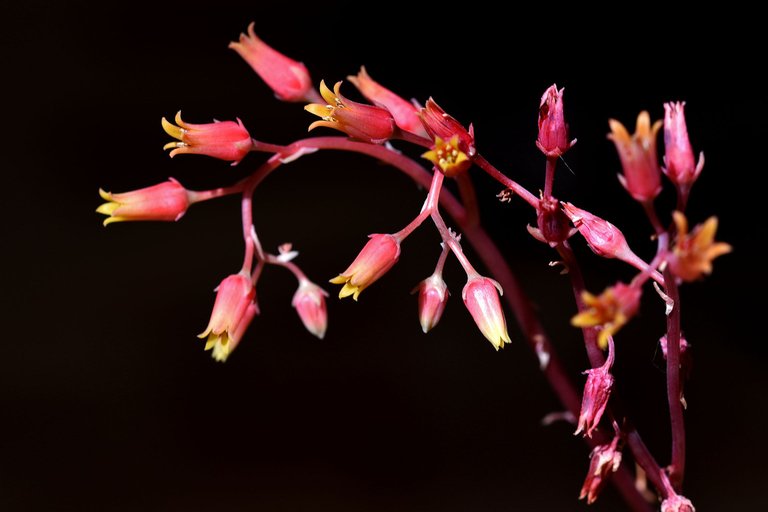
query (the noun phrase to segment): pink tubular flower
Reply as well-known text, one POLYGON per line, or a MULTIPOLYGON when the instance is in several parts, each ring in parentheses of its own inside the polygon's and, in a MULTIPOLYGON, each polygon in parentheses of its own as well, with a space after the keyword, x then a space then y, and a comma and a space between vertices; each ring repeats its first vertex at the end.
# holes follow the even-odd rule
POLYGON ((468 131, 458 121, 448 114, 431 98, 429 98, 419 114, 422 123, 430 138, 434 140, 438 138, 447 141, 457 138, 457 145, 458 150, 464 153, 466 157, 473 158, 476 153, 474 135, 472 125, 468 131))
POLYGON ((602 489, 605 485, 610 474, 617 471, 621 463, 622 458, 621 451, 617 449, 619 438, 617 435, 610 444, 600 445, 594 448, 591 454, 589 470, 580 493, 579 499, 587 498, 587 503, 590 504, 594 503, 602 489))
POLYGON ((202 338, 207 338, 205 350, 213 349, 212 355, 215 360, 223 362, 236 347, 254 316, 258 313, 258 307, 254 301, 255 292, 249 275, 241 273, 226 277, 216 289, 217 295, 209 323, 205 331, 197 337, 202 338))
POLYGON ((347 99, 340 94, 341 81, 336 83, 332 92, 321 80, 320 92, 326 104, 313 103, 305 106, 305 110, 323 119, 314 122, 309 126, 309 130, 322 126, 339 130, 345 133, 354 139, 374 143, 383 143, 394 135, 395 121, 391 113, 384 108, 355 102, 347 99))
POLYGON ((252 149, 252 139, 240 120, 235 121, 225 121, 202 124, 192 124, 183 122, 180 110, 175 117, 175 126, 162 117, 162 125, 166 133, 179 141, 166 144, 163 149, 173 149, 170 153, 171 158, 178 154, 201 154, 228 161, 235 165, 241 161, 252 149))
POLYGON ((695 512, 695 508, 690 500, 682 496, 676 494, 664 500, 661 505, 661 512, 695 512))
POLYGON ((462 297, 466 306, 483 335, 490 341, 496 350, 502 348, 505 343, 511 343, 507 330, 504 314, 498 297, 502 292, 501 286, 495 281, 486 277, 476 276, 469 278, 462 292, 462 297))
POLYGON ((607 361, 605 365, 597 368, 593 368, 586 371, 587 379, 584 389, 577 429, 573 435, 577 435, 583 431, 585 437, 592 437, 592 433, 597 427, 603 414, 608 402, 614 381, 614 378, 610 372, 610 366, 607 361))
POLYGON ((344 284, 339 293, 339 299, 351 296, 356 300, 361 292, 385 274, 398 260, 400 253, 400 242, 394 236, 387 234, 371 234, 370 239, 352 263, 342 274, 330 280, 333 284, 344 284))
POLYGON ((575 207, 572 203, 563 202, 562 206, 565 213, 587 242, 591 250, 599 256, 607 258, 616 258, 624 260, 630 256, 634 256, 622 232, 611 223, 585 210, 575 207))
POLYGON ((418 109, 412 103, 407 101, 372 79, 368 74, 364 65, 356 76, 348 76, 348 79, 356 86, 363 96, 377 106, 387 109, 392 115, 398 127, 403 130, 426 138, 427 134, 422 125, 418 115, 418 109))
POLYGON ((328 294, 322 288, 307 280, 302 280, 292 300, 292 304, 296 310, 306 329, 318 338, 323 339, 327 328, 328 318, 325 298, 328 294))
POLYGON ((99 206, 96 211, 107 216, 104 222, 105 226, 113 222, 128 221, 176 221, 184 215, 190 203, 190 194, 178 181, 172 178, 168 181, 152 186, 124 193, 113 194, 100 189, 99 193, 102 199, 108 202, 99 206))
POLYGON ((301 63, 291 59, 273 49, 256 36, 253 22, 248 25, 248 34, 240 33, 239 42, 230 42, 229 47, 238 53, 274 92, 278 99, 289 102, 311 101, 317 93, 313 91, 311 78, 305 66, 301 63))
POLYGON ((563 110, 563 89, 558 90, 555 83, 544 92, 541 100, 538 119, 538 138, 536 142, 537 147, 548 157, 556 158, 560 156, 573 146, 577 140, 570 140, 568 126, 565 120, 563 110))
POLYGON ((449 293, 447 287, 440 273, 436 273, 431 276, 420 283, 417 289, 419 293, 418 302, 420 324, 424 333, 430 331, 440 320, 448 300, 449 293))
POLYGON ((663 171, 675 185, 681 193, 686 195, 698 177, 704 165, 704 156, 703 151, 699 157, 698 164, 695 163, 694 154, 689 140, 684 112, 685 102, 670 102, 665 104, 664 134, 665 154, 663 171))
POLYGON ((614 142, 622 164, 624 174, 619 176, 620 181, 634 199, 640 202, 648 202, 653 200, 661 190, 661 183, 656 146, 656 140, 657 134, 662 125, 660 120, 651 125, 649 112, 643 111, 638 115, 635 133, 630 136, 626 128, 619 122, 613 119, 609 120, 611 132, 607 137, 614 142))

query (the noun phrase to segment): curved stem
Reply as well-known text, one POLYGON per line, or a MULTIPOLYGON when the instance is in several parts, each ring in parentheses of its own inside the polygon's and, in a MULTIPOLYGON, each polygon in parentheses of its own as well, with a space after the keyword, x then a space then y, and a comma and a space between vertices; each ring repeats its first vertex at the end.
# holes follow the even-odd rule
POLYGON ((507 188, 511 190, 522 198, 535 209, 539 210, 539 199, 536 197, 526 189, 513 180, 509 178, 491 164, 482 155, 478 154, 473 158, 474 163, 477 165, 493 178, 507 188))

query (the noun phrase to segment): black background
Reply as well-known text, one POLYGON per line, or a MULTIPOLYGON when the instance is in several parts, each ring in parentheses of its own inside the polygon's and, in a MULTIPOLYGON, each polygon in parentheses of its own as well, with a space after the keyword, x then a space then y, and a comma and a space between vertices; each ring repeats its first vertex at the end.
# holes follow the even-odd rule
MULTIPOLYGON (((476 330, 459 299, 464 276, 452 261, 446 277, 453 295, 441 325, 425 337, 419 330, 412 287, 431 272, 438 250, 436 233, 426 226, 405 243, 400 263, 356 303, 329 300, 329 335, 321 342, 305 332, 289 304, 296 284, 280 269, 269 269, 258 288, 262 313, 227 364, 215 364, 194 336, 206 326, 216 284, 242 262, 238 202, 230 199, 195 206, 179 224, 120 224, 102 228, 97 188, 123 192, 174 177, 194 189, 231 184, 259 165, 255 154, 236 167, 204 157, 166 158, 160 120, 181 108, 190 123, 239 117, 257 139, 283 144, 303 135, 312 117, 296 105, 281 104, 227 45, 252 19, 264 40, 308 65, 314 79, 335 82, 365 64, 373 77, 408 97, 434 97, 459 120, 475 123, 479 149, 529 190, 542 186, 543 159, 534 146, 538 97, 553 81, 566 88, 566 114, 578 143, 566 158, 575 175, 561 167, 554 193, 616 222, 644 258, 654 253, 641 210, 617 184, 618 160, 605 135, 609 116, 630 124, 643 108, 659 119, 664 101, 685 99, 693 146, 706 152, 707 164, 689 205, 692 221, 718 214, 723 238, 736 248, 716 263, 712 277, 684 287, 683 324, 697 359, 688 392, 689 467, 685 492, 703 510, 724 510, 764 503, 766 352, 757 324, 764 313, 763 191, 756 181, 764 174, 765 100, 756 70, 760 63, 754 22, 735 12, 674 12, 638 3, 632 15, 538 7, 536 12, 507 14, 477 7, 370 5, 362 15, 360 4, 166 3, 113 7, 34 3, 12 14, 2 37, 5 117, 3 131, 3 352, 0 365, 0 510, 261 510, 412 511, 583 510, 576 498, 588 464, 587 449, 564 423, 542 428, 540 418, 559 408, 511 316, 512 345, 497 354, 476 330)), ((254 216, 262 241, 270 249, 290 240, 301 253, 298 263, 320 284, 346 267, 370 233, 395 231, 419 211, 424 193, 391 169, 356 155, 317 154, 284 168, 257 190, 254 216)), ((524 227, 534 219, 521 202, 498 204, 499 186, 474 169, 486 225, 523 281, 575 380, 587 365, 578 333, 567 325, 574 310, 567 281, 546 265, 555 256, 528 236, 524 227)), ((655 344, 664 327, 661 302, 648 290, 642 312, 618 337, 617 386, 651 449, 664 464, 669 446, 663 364, 655 344)), ((597 259, 577 241, 591 290, 632 275, 622 265, 597 259)), ((607 490, 592 510, 622 509, 614 490, 607 490)), ((673 196, 668 189, 658 202, 666 219, 673 196)))

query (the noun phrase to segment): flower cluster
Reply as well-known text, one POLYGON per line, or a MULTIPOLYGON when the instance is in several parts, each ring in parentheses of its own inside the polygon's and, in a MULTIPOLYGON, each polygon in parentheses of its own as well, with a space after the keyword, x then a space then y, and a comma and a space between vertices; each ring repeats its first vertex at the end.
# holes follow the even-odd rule
POLYGON ((347 268, 329 281, 339 286, 338 297, 358 300, 361 293, 388 274, 405 253, 406 239, 425 223, 434 227, 442 248, 432 271, 412 292, 418 294, 418 319, 424 334, 434 329, 445 313, 450 294, 442 273, 449 257, 455 258, 466 278, 460 297, 481 334, 498 350, 510 342, 502 295, 515 314, 526 342, 534 349, 543 371, 569 411, 561 416, 571 419, 593 450, 580 496, 592 504, 613 473, 630 470, 622 462, 624 441, 640 437, 615 405, 617 375, 611 372, 629 320, 638 315, 646 286, 650 281, 664 300, 667 318, 661 344, 666 362, 673 447, 672 462, 663 470, 641 442, 627 442, 632 455, 656 484, 663 511, 694 511, 691 502, 680 494, 684 468, 681 378, 686 377, 690 366, 691 347, 681 335, 678 284, 697 280, 713 272, 712 260, 732 250, 728 244, 714 241, 718 224, 716 216, 690 229, 685 211, 692 185, 700 177, 704 162, 703 153, 696 162, 688 136, 683 102, 666 103, 664 120, 652 122, 649 112, 640 112, 633 135, 617 120, 610 120, 608 137, 615 145, 622 170, 618 178, 630 197, 642 206, 657 242, 656 254, 649 262, 638 256, 621 230, 608 220, 553 195, 557 163, 574 145, 564 111, 564 89, 552 85, 542 94, 538 110, 538 134, 535 144, 547 160, 542 187, 538 197, 500 171, 480 154, 472 125, 465 126, 429 97, 423 105, 409 101, 373 79, 365 68, 347 78, 369 103, 353 101, 341 93, 342 81, 335 82, 332 90, 321 80, 316 90, 306 67, 265 44, 255 33, 253 23, 231 46, 282 101, 304 104, 304 109, 315 117, 308 130, 328 128, 344 135, 311 137, 282 146, 253 139, 240 120, 193 124, 183 121, 179 112, 172 123, 162 118, 162 128, 174 140, 165 145, 172 157, 179 154, 206 155, 236 165, 256 151, 270 154, 246 178, 227 187, 200 191, 187 190, 175 179, 125 193, 98 192, 104 201, 96 210, 105 216, 104 225, 122 221, 177 221, 197 202, 233 195, 240 196, 244 254, 241 269, 220 281, 208 326, 199 336, 216 361, 225 361, 239 344, 259 311, 257 288, 265 268, 278 267, 289 271, 299 283, 291 302, 307 332, 324 339, 328 326, 327 292, 308 278, 294 260, 298 254, 289 243, 280 245, 276 254, 265 251, 258 236, 252 213, 255 190, 268 174, 298 158, 324 149, 364 153, 399 169, 428 190, 423 205, 407 225, 389 232, 373 234, 347 268), (481 170, 503 185, 502 201, 517 195, 533 208, 537 223, 527 231, 554 250, 570 279, 576 301, 572 325, 581 328, 590 362, 579 408, 574 390, 557 359, 554 345, 545 335, 511 270, 481 225, 470 173, 481 170), (597 294, 588 292, 573 244, 581 238, 596 256, 624 262, 637 272, 628 283, 620 281, 597 294), (664 186, 663 173, 677 190, 677 210, 668 213, 667 226, 659 219, 654 202, 664 186), (494 278, 480 274, 464 250, 462 236, 473 246, 475 255, 494 278), (394 144, 415 145, 430 167, 425 168, 394 144), (664 140, 663 166, 658 160, 657 138, 663 126, 664 140), (450 229, 442 214, 449 214, 457 226, 450 229), (458 196, 444 182, 455 179, 458 196), (604 418, 612 423, 612 433, 603 426, 604 418))

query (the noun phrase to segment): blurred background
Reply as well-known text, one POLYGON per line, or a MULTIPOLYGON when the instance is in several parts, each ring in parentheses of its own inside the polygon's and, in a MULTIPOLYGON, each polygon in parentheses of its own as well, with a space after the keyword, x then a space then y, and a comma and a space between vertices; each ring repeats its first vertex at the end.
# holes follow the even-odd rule
MULTIPOLYGON (((761 189, 765 102, 755 66, 758 36, 752 21, 725 11, 688 13, 637 5, 637 17, 542 8, 534 15, 481 8, 328 2, 314 4, 228 2, 91 5, 75 2, 31 2, 9 14, 2 40, 4 107, 2 315, 7 328, 0 366, 0 510, 205 511, 414 511, 585 510, 577 498, 588 464, 588 450, 566 423, 542 427, 541 418, 560 408, 509 314, 512 345, 497 353, 481 336, 460 301, 463 274, 452 260, 445 276, 453 295, 440 326, 423 336, 411 288, 431 273, 439 251, 437 233, 426 225, 404 243, 401 260, 388 276, 361 296, 360 302, 329 300, 330 327, 322 342, 305 332, 290 304, 296 281, 281 269, 268 268, 258 288, 261 313, 227 364, 214 363, 195 336, 206 327, 218 282, 241 265, 239 205, 233 197, 195 206, 179 223, 100 224, 98 188, 123 192, 175 177, 189 188, 204 189, 233 183, 253 170, 263 157, 253 154, 236 167, 206 157, 166 157, 160 119, 182 109, 189 123, 240 117, 255 138, 282 144, 303 136, 312 117, 297 105, 281 104, 228 45, 253 20, 260 37, 283 52, 306 63, 315 80, 340 81, 364 64, 374 78, 410 99, 433 97, 461 122, 474 122, 479 149, 493 162, 532 191, 542 185, 544 160, 534 145, 539 97, 552 82, 565 87, 565 113, 578 143, 558 171, 554 193, 615 222, 644 258, 655 251, 641 210, 618 184, 619 161, 605 136, 611 116, 630 126, 641 109, 660 119, 665 101, 684 100, 693 147, 706 153, 707 165, 693 192, 688 216, 697 223, 716 213, 721 221, 719 236, 736 250, 716 262, 713 276, 683 288, 683 327, 696 355, 692 379, 687 386, 689 462, 685 492, 702 511, 747 508, 765 503, 766 348, 757 328, 764 304, 765 272, 758 244, 764 235, 761 189)), ((419 211, 425 193, 392 169, 360 156, 328 153, 305 157, 270 177, 255 193, 254 221, 266 249, 291 241, 301 254, 296 263, 322 285, 350 263, 370 233, 395 231, 419 211)), ((556 256, 524 230, 536 220, 520 200, 502 205, 494 197, 502 188, 474 169, 484 221, 528 291, 576 383, 588 366, 579 333, 567 324, 575 310, 568 281, 547 265, 556 256)), ((663 362, 656 343, 664 328, 661 302, 649 288, 641 314, 619 334, 616 373, 618 390, 649 447, 663 464, 668 461, 669 438, 663 362)), ((575 240, 593 291, 631 275, 620 263, 599 260, 575 240)), ((624 510, 619 496, 609 487, 591 510, 624 510)), ((666 220, 674 198, 667 189, 657 203, 666 220)))

